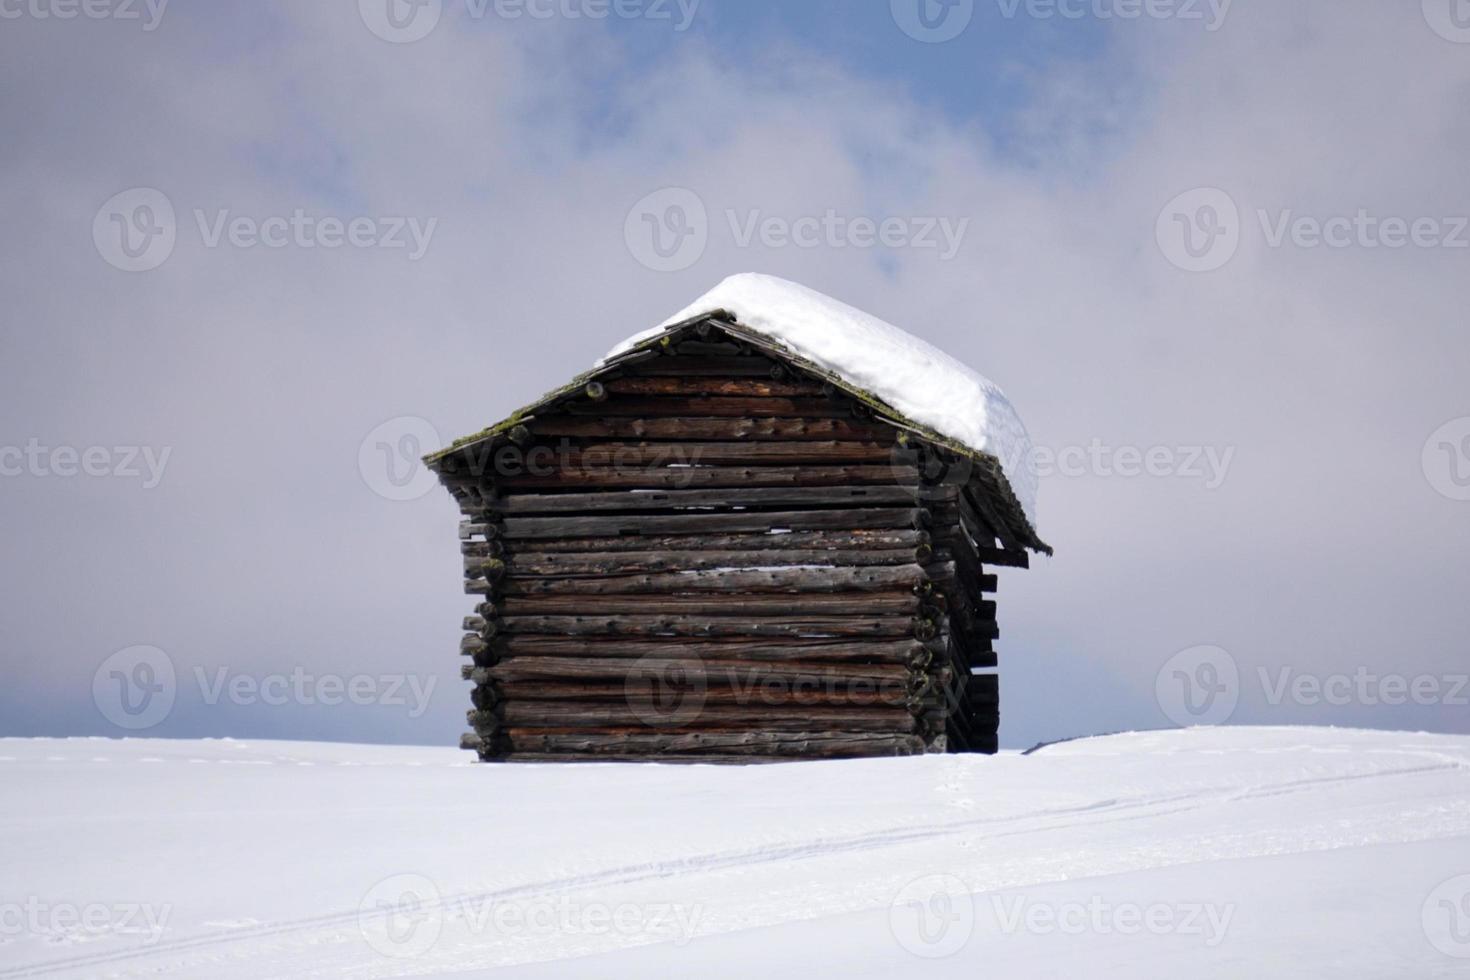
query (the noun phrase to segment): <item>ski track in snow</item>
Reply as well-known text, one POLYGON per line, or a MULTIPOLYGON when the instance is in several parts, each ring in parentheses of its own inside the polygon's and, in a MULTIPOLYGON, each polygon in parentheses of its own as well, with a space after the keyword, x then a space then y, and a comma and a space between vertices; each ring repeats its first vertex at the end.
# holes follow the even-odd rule
MULTIPOLYGON (((592 766, 522 767, 528 783, 550 785, 595 781, 601 790, 627 772, 635 785, 652 781, 678 792, 691 782, 700 793, 687 818, 739 805, 768 772, 774 793, 751 818, 752 837, 778 830, 794 839, 687 853, 485 889, 446 890, 438 903, 441 910, 617 889, 665 880, 696 900, 722 894, 721 875, 771 875, 771 893, 748 907, 743 928, 766 927, 855 910, 886 908, 894 893, 892 884, 941 868, 923 846, 945 845, 959 875, 978 846, 1004 843, 1004 855, 1035 856, 1021 882, 1030 885, 1211 862, 1470 835, 1470 738, 1271 729, 1129 735, 1067 743, 1025 757, 949 757, 850 763, 815 763, 750 769, 592 766), (933 797, 880 807, 883 825, 851 833, 824 833, 821 820, 804 827, 800 808, 769 819, 800 770, 820 784, 861 798, 848 779, 879 795, 891 778, 892 792, 910 794, 926 787, 933 797), (809 907, 781 901, 781 877, 827 860, 838 866, 812 867, 812 874, 888 883, 888 888, 857 889, 842 905, 809 907), (984 804, 988 795, 1008 801, 1107 790, 1106 794, 1076 803, 1030 806, 956 820, 932 820, 946 806, 984 804), (1140 824, 1132 849, 1073 874, 1060 870, 1058 856, 1098 846, 1140 824), (1299 818, 1250 829, 1250 804, 1299 818), (1199 829, 1195 848, 1183 848, 1177 824, 1199 829), (1241 785, 1272 762, 1281 765, 1274 779, 1241 785), (1181 790, 1170 782, 1185 765, 1196 784, 1181 790), (1111 793, 1120 785, 1135 787, 1152 773, 1156 786, 1144 791, 1111 793), (1096 786, 1075 786, 1076 774, 1098 769, 1096 786), (1311 806, 1336 794, 1347 796, 1339 808, 1311 806), (1212 759, 1251 763, 1211 771, 1212 759), (1107 768, 1127 767, 1126 779, 1109 780, 1107 768)), ((199 919, 193 935, 72 956, 42 957, 0 969, 0 979, 55 975, 208 975, 210 967, 285 956, 269 975, 398 975, 528 962, 557 953, 544 942, 519 951, 451 945, 421 962, 331 960, 334 945, 362 954, 358 908, 264 922, 254 907, 199 919)), ((102 758, 55 755, 57 741, 28 743, 6 739, 0 779, 12 787, 30 771, 52 775, 64 764, 95 772, 102 758)), ((257 751, 241 744, 178 743, 184 754, 170 758, 156 741, 124 742, 106 758, 151 763, 149 773, 171 769, 176 762, 197 780, 198 762, 214 753, 257 751)), ((393 762, 394 748, 376 763, 374 746, 332 746, 327 754, 352 754, 365 770, 422 769, 454 781, 494 778, 492 767, 393 762)), ((298 772, 313 748, 296 744, 275 758, 214 760, 298 772)), ((345 806, 321 817, 375 814, 377 808, 345 806)), ((386 797, 382 811, 413 813, 413 806, 386 797)), ((206 816, 211 812, 167 810, 160 820, 206 816)), ((381 865, 366 873, 367 881, 403 870, 381 865)), ((434 832, 438 816, 427 809, 421 814, 426 834, 434 832)), ((262 806, 251 811, 258 819, 292 810, 262 806)), ((9 893, 16 884, 6 857, 0 861, 9 893)), ((42 880, 21 894, 45 894, 53 890, 42 880)), ((227 866, 219 868, 222 889, 232 887, 227 866)), ((712 932, 732 931, 728 912, 712 932)), ((566 952, 581 956, 588 947, 572 942, 566 952)), ((495 835, 499 818, 486 821, 485 834, 495 835)), ((636 944, 610 942, 602 951, 636 944)), ((68 818, 53 825, 64 835, 68 818)))

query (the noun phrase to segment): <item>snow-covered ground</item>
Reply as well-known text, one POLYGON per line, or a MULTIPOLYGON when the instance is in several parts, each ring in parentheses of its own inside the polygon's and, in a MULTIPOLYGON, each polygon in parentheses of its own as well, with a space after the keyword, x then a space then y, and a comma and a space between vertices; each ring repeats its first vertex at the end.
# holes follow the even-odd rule
POLYGON ((69 739, 0 741, 0 976, 358 977, 463 973, 473 977, 1056 977, 1256 977, 1413 978, 1470 975, 1470 861, 1470 738, 1321 729, 1225 728, 1120 735, 1055 745, 1030 755, 956 756, 747 767, 473 765, 456 749, 271 742, 69 739))

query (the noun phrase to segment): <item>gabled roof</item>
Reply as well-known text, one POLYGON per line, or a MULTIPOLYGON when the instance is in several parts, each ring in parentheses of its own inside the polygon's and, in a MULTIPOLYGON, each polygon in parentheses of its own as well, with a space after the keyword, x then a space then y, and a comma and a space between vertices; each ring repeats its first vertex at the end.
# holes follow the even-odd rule
POLYGON ((650 355, 682 334, 713 327, 824 380, 871 405, 880 419, 976 463, 971 482, 983 493, 995 530, 1008 544, 1051 553, 1036 531, 1036 475, 1029 466, 1032 444, 1019 415, 998 386, 944 352, 886 322, 801 285, 771 276, 749 273, 732 276, 662 324, 623 341, 586 373, 499 423, 425 458, 432 467, 453 453, 495 438, 543 407, 580 392, 588 382, 650 355))

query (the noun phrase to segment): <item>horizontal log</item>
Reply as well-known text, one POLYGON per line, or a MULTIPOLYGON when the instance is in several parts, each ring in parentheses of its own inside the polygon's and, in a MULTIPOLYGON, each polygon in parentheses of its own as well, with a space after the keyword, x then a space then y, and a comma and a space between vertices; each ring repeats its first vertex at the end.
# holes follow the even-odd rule
MULTIPOLYGON (((534 680, 604 680, 623 685, 630 676, 656 678, 687 677, 709 686, 749 687, 775 679, 793 683, 838 680, 893 683, 906 688, 920 675, 904 664, 832 663, 809 663, 778 661, 751 661, 713 657, 696 660, 647 656, 634 660, 603 657, 557 657, 518 656, 505 659, 488 668, 475 668, 470 677, 478 682, 534 680)), ((620 686, 615 692, 620 699, 626 691, 620 686)))
POLYGON ((758 619, 739 616, 725 617, 700 616, 607 614, 600 616, 505 616, 500 625, 507 634, 524 634, 637 636, 660 635, 697 637, 708 636, 784 637, 789 636, 877 637, 921 636, 923 620, 905 616, 885 617, 785 617, 758 619))
POLYGON ((760 508, 914 506, 917 500, 919 488, 912 486, 874 486, 842 487, 745 488, 535 494, 512 494, 495 503, 497 510, 507 516, 538 514, 589 514, 623 512, 666 511, 691 508, 707 509, 760 508))
POLYGON ((805 707, 895 708, 917 713, 923 709, 923 700, 914 696, 902 681, 875 682, 859 679, 794 683, 776 679, 759 685, 743 686, 724 684, 695 688, 659 687, 658 702, 643 694, 628 694, 623 683, 575 683, 534 680, 497 682, 496 687, 507 701, 529 702, 574 703, 584 705, 626 705, 645 710, 659 710, 668 698, 696 692, 703 705, 773 707, 787 710, 805 707))
POLYGON ((760 441, 711 442, 685 438, 677 441, 601 441, 550 446, 538 456, 513 457, 499 462, 499 469, 493 457, 482 471, 515 475, 507 471, 512 462, 519 468, 556 466, 563 470, 609 467, 687 465, 793 465, 890 464, 918 468, 912 454, 896 446, 875 441, 844 440, 760 441))
MULTIPOLYGON (((577 467, 494 477, 496 485, 506 491, 567 488, 686 489, 725 487, 816 487, 862 485, 916 485, 919 478, 918 469, 900 464, 888 465, 863 464, 859 465, 782 467, 772 466, 577 467)), ((462 504, 461 511, 471 514, 478 512, 474 504, 462 504)))
POLYGON ((495 644, 496 657, 569 657, 627 659, 643 658, 700 660, 709 659, 733 659, 770 662, 899 664, 909 668, 919 668, 929 663, 935 654, 933 649, 915 640, 868 641, 815 638, 792 638, 775 641, 754 639, 671 639, 639 640, 522 635, 507 637, 495 644))
POLYGON ((919 723, 907 710, 893 707, 873 708, 840 708, 806 707, 797 710, 760 706, 700 705, 691 702, 647 706, 566 704, 510 701, 501 706, 488 721, 496 721, 504 728, 578 728, 641 725, 651 730, 714 729, 740 727, 772 732, 781 731, 838 730, 915 733, 919 723))
MULTIPOLYGON (((864 567, 912 564, 916 562, 916 549, 850 551, 807 550, 672 552, 666 551, 520 555, 506 562, 506 574, 523 577, 581 577, 597 575, 643 573, 731 568, 764 568, 782 566, 811 566, 864 567)), ((468 558, 465 565, 468 571, 471 562, 481 562, 487 559, 468 558)))
POLYGON ((838 550, 861 549, 887 550, 912 549, 929 542, 929 532, 910 528, 864 530, 830 531, 763 532, 695 535, 647 535, 622 538, 581 538, 520 540, 515 545, 517 555, 533 553, 584 553, 671 550, 705 550, 718 551, 790 549, 797 550, 838 550))
POLYGON ((535 729, 510 728, 505 732, 512 754, 548 754, 552 757, 565 758, 584 754, 591 757, 624 756, 646 760, 669 756, 682 756, 697 760, 703 755, 744 756, 760 755, 795 758, 831 758, 922 754, 925 748, 922 739, 909 735, 811 731, 791 732, 694 732, 671 734, 546 734, 535 729))
POLYGON ((717 418, 701 417, 601 418, 549 415, 530 420, 526 425, 534 435, 593 439, 684 440, 827 440, 868 442, 891 446, 897 437, 894 429, 883 425, 846 418, 717 418))
POLYGON ((767 531, 780 528, 791 531, 920 528, 927 518, 921 508, 863 508, 795 511, 757 512, 722 514, 633 515, 589 517, 518 517, 504 519, 502 534, 507 539, 614 537, 630 535, 767 531))
POLYGON ((644 360, 626 369, 629 376, 686 376, 771 377, 771 370, 778 366, 778 362, 763 356, 717 356, 709 357, 684 354, 671 357, 667 356, 644 360))
POLYGON ((1029 568, 1029 554, 1023 550, 1013 551, 984 547, 976 549, 977 556, 983 564, 995 565, 1007 567, 1029 568))
POLYGON ((738 418, 781 417, 849 417, 851 409, 842 401, 821 397, 723 397, 685 396, 617 396, 598 403, 568 402, 562 409, 572 414, 633 417, 686 415, 693 416, 738 418))
MULTIPOLYGON (((619 613, 744 616, 831 615, 916 615, 920 609, 920 599, 909 590, 891 593, 813 594, 800 596, 772 595, 710 594, 695 596, 671 596, 643 594, 606 596, 546 595, 502 598, 498 604, 499 611, 508 616, 539 615, 589 615, 619 613)), ((486 625, 478 616, 479 625, 465 628, 480 630, 486 625)))
POLYGON ((897 589, 917 587, 926 580, 925 571, 916 565, 863 568, 806 568, 753 571, 701 571, 579 579, 536 579, 510 578, 501 583, 506 596, 556 594, 598 595, 617 594, 683 594, 713 592, 783 593, 793 594, 815 592, 891 592, 897 589))
POLYGON ((721 378, 709 376, 668 376, 626 377, 609 381, 605 385, 607 392, 624 395, 731 396, 742 397, 768 397, 825 396, 821 383, 801 380, 776 380, 769 378, 769 368, 765 378, 721 378))

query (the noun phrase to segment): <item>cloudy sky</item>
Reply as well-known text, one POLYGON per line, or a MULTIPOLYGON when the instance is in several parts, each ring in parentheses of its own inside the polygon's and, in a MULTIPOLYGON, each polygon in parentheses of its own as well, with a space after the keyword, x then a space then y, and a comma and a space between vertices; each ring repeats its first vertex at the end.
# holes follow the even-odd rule
POLYGON ((124 734, 139 718, 108 705, 113 673, 157 685, 160 650, 175 683, 146 733, 452 743, 468 703, 456 649, 464 613, 453 503, 407 468, 411 452, 501 418, 734 272, 757 269, 800 281, 905 326, 1003 385, 1043 451, 1039 526, 1057 555, 1001 579, 1003 744, 1196 720, 1470 731, 1470 229, 1470 12, 1463 0, 892 0, 324 0, 318 3, 0 0, 0 290, 0 511, 6 554, 0 565, 0 735, 124 734), (885 242, 861 231, 888 221, 885 242))

